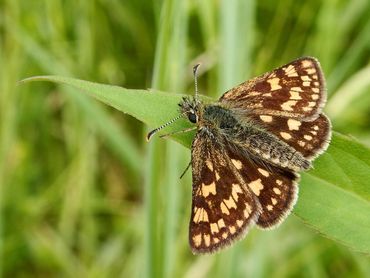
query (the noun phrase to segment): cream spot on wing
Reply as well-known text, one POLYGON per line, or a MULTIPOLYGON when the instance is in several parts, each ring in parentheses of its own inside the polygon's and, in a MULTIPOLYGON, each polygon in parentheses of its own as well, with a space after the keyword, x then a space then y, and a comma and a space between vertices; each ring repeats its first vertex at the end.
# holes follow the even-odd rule
POLYGON ((273 190, 275 194, 280 195, 281 193, 280 189, 276 187, 274 187, 273 190))
POLYGON ((291 91, 302 92, 303 92, 303 89, 300 87, 293 87, 292 86, 291 91))
POLYGON ((309 87, 311 82, 309 81, 305 81, 301 84, 305 87, 309 87))
POLYGON ((310 111, 313 109, 310 107, 305 106, 307 107, 303 107, 303 111, 310 111))
POLYGON ((292 73, 291 73, 286 76, 290 77, 297 77, 298 75, 298 73, 296 72, 292 73))
POLYGON ((319 88, 312 88, 312 91, 315 93, 319 93, 320 89, 319 91, 319 88))
POLYGON ((309 141, 313 139, 314 138, 310 135, 304 135, 304 139, 305 139, 309 141))
POLYGON ((284 70, 287 76, 289 77, 293 77, 298 76, 298 75, 294 66, 293 65, 289 65, 286 69, 285 67, 284 70))
POLYGON ((280 79, 276 77, 277 78, 272 78, 267 80, 268 83, 270 83, 271 89, 271 91, 277 90, 282 88, 279 84, 280 79))
POLYGON ((253 105, 250 105, 250 108, 262 108, 263 107, 262 102, 258 103, 257 103, 253 105))
POLYGON ((308 102, 308 106, 310 107, 314 107, 316 104, 316 102, 308 102))
POLYGON ((293 111, 292 105, 293 106, 298 102, 295 100, 289 100, 280 105, 283 110, 289 111, 293 111))
POLYGON ((259 116, 262 121, 265 122, 272 122, 272 116, 266 115, 262 115, 260 116, 259 116))
POLYGON ((289 67, 284 67, 283 69, 285 73, 287 73, 291 71, 293 68, 294 70, 294 66, 292 65, 287 66, 289 67))
POLYGON ((219 241, 219 239, 215 237, 214 239, 213 237, 213 241, 216 245, 219 241))
POLYGON ((307 144, 303 141, 299 140, 298 143, 299 146, 303 147, 307 144))
POLYGON ((310 131, 311 134, 316 135, 317 135, 317 132, 315 131, 310 131))
POLYGON ((225 202, 221 202, 220 206, 222 213, 227 214, 225 215, 229 215, 230 214, 229 210, 225 204, 223 203, 225 202))
POLYGON ((197 223, 199 222, 200 212, 200 208, 195 207, 194 210, 195 213, 193 219, 194 222, 197 223))
POLYGON ((311 97, 314 101, 315 100, 319 99, 319 95, 317 94, 312 94, 311 97))
POLYGON ((299 93, 295 91, 292 91, 291 89, 290 94, 290 99, 293 100, 298 100, 302 99, 299 93))
POLYGON ((299 130, 300 125, 301 127, 301 122, 294 119, 288 119, 287 123, 289 128, 289 130, 299 130))
POLYGON ((316 80, 318 79, 318 76, 316 74, 311 77, 316 80))
POLYGON ((206 247, 209 247, 210 245, 210 235, 208 234, 204 234, 204 240, 206 247))
POLYGON ((206 164, 209 169, 209 170, 213 171, 213 165, 211 161, 210 160, 206 160, 206 164))
POLYGON ((202 221, 205 222, 209 222, 208 215, 207 211, 204 209, 203 210, 202 221))
POLYGON ((200 234, 196 234, 198 235, 193 236, 193 239, 192 237, 195 246, 198 247, 201 245, 202 241, 202 235, 200 234))
POLYGON ((285 132, 280 132, 281 137, 287 140, 291 139, 292 137, 289 133, 285 132))
POLYGON ((316 72, 315 68, 307 68, 306 70, 307 74, 311 75, 315 73, 316 72))
POLYGON ((220 229, 226 226, 223 219, 221 219, 223 218, 219 219, 217 223, 219 228, 220 229))
POLYGON ((213 182, 209 185, 202 184, 202 195, 205 197, 209 196, 211 194, 216 195, 216 189, 215 182, 213 182))
POLYGON ((228 208, 229 209, 234 208, 236 209, 237 207, 235 202, 232 196, 230 196, 229 199, 224 199, 223 201, 228 208))
POLYGON ((309 60, 303 60, 302 63, 301 62, 303 68, 307 68, 312 67, 312 62, 309 60))
POLYGON ((217 224, 218 223, 211 223, 210 225, 211 233, 214 234, 219 232, 219 228, 217 224))
POLYGON ((249 183, 248 185, 253 192, 256 196, 259 196, 260 192, 263 188, 263 183, 262 185, 261 179, 256 179, 258 180, 255 180, 249 183))
POLYGON ((208 216, 208 215, 207 211, 203 208, 196 208, 196 210, 193 220, 196 224, 197 223, 204 221, 202 222, 207 222, 209 221, 208 216))
POLYGON ((249 96, 257 96, 261 94, 262 93, 255 91, 251 91, 253 92, 249 92, 248 95, 249 96))
POLYGON ((230 233, 233 234, 237 231, 236 230, 235 226, 230 226, 229 229, 230 233))
POLYGON ((252 211, 252 209, 250 205, 246 203, 245 206, 246 206, 245 210, 247 210, 250 214, 252 211))
POLYGON ((244 215, 244 216, 246 219, 249 218, 250 212, 250 210, 249 212, 247 208, 243 211, 244 215))
POLYGON ((273 210, 273 206, 271 205, 267 205, 267 209, 268 211, 272 211, 273 210))
POLYGON ((319 86, 319 82, 315 81, 314 84, 314 86, 319 86))
POLYGON ((277 178, 276 182, 278 185, 282 185, 282 181, 278 179, 277 178))
POLYGON ((313 126, 314 131, 315 130, 319 130, 319 128, 316 124, 315 126, 313 126))
POLYGON ((279 164, 280 163, 280 159, 278 158, 273 158, 271 161, 276 164, 279 164))
POLYGON ((258 172, 260 172, 263 176, 268 177, 269 176, 269 172, 261 168, 258 168, 258 172))
POLYGON ((306 76, 301 76, 301 80, 304 81, 311 81, 311 78, 309 76, 305 75, 306 76))
POLYGON ((239 170, 242 168, 242 162, 239 160, 231 159, 232 162, 235 167, 239 170))
POLYGON ((222 235, 222 238, 226 239, 227 237, 227 233, 225 231, 222 235))
POLYGON ((202 222, 207 222, 209 221, 208 216, 208 215, 207 211, 203 208, 198 208, 196 214, 193 219, 195 223, 198 223, 204 221, 202 222))
POLYGON ((276 198, 271 198, 271 201, 274 206, 275 204, 276 206, 277 202, 276 198))
POLYGON ((239 196, 238 198, 238 193, 243 193, 243 192, 239 184, 232 184, 232 196, 237 203, 239 196))
POLYGON ((266 97, 271 97, 273 95, 270 93, 264 93, 263 96, 266 97))
POLYGON ((244 222, 241 220, 237 220, 237 222, 236 222, 238 227, 242 227, 244 222))
POLYGON ((216 170, 215 173, 216 180, 217 182, 220 178, 219 174, 216 170))

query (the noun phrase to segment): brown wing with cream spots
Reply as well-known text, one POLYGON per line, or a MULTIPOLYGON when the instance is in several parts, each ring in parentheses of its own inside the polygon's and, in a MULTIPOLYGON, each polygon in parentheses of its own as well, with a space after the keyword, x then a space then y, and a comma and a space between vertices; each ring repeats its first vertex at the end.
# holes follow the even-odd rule
POLYGON ((257 159, 241 155, 242 152, 237 151, 233 148, 229 148, 229 154, 232 160, 238 166, 240 174, 248 181, 247 185, 248 189, 257 197, 262 211, 257 221, 257 225, 261 228, 267 229, 276 227, 278 225, 288 216, 296 203, 298 192, 298 185, 299 176, 293 172, 275 167, 269 164, 267 165, 257 159))
POLYGON ((315 120, 309 121, 303 121, 296 119, 265 115, 255 116, 250 116, 254 120, 256 124, 263 126, 266 130, 272 133, 291 146, 305 157, 309 159, 313 159, 324 151, 326 150, 331 138, 331 126, 330 121, 324 114, 320 114, 315 120))
POLYGON ((325 82, 319 62, 315 58, 309 57, 303 57, 292 62, 260 76, 245 82, 225 93, 220 99, 221 102, 230 107, 248 111, 257 114, 281 116, 292 118, 300 118, 311 119, 316 118, 321 111, 326 101, 326 91, 325 82))
POLYGON ((245 187, 247 182, 242 175, 238 174, 238 165, 235 167, 227 156, 220 140, 215 134, 209 134, 209 131, 200 130, 193 142, 192 153, 193 185, 192 200, 192 207, 189 231, 189 243, 194 254, 205 253, 212 253, 229 245, 234 241, 244 236, 247 232, 249 227, 255 223, 261 211, 256 197, 245 187))

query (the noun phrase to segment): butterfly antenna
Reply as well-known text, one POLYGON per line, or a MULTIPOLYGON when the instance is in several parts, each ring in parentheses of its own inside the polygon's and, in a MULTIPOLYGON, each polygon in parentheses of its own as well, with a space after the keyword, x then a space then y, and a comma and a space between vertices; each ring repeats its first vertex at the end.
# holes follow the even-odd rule
POLYGON ((146 137, 146 140, 149 141, 152 136, 159 131, 165 127, 171 124, 180 118, 183 117, 183 114, 178 115, 176 118, 175 118, 166 123, 155 129, 149 132, 146 137))
POLYGON ((195 99, 198 100, 198 93, 197 78, 198 69, 201 64, 200 63, 196 64, 193 68, 193 72, 195 85, 195 99))

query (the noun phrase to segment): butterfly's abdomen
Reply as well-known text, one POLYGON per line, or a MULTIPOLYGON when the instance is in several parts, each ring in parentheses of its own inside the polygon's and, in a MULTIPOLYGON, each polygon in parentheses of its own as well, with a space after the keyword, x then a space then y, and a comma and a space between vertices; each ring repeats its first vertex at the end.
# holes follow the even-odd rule
POLYGON ((236 135, 235 142, 242 145, 250 153, 256 157, 275 165, 283 168, 287 168, 295 171, 306 170, 311 167, 310 161, 303 157, 304 156, 286 143, 280 140, 274 135, 258 127, 251 125, 244 125, 240 131, 236 135))

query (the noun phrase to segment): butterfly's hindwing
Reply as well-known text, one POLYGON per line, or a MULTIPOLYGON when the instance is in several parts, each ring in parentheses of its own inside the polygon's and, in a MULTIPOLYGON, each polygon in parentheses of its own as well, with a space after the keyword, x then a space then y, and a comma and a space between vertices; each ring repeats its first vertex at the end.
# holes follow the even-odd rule
POLYGON ((272 228, 282 222, 290 213, 296 201, 298 190, 297 183, 300 177, 292 171, 276 167, 258 160, 258 158, 253 159, 250 157, 242 156, 242 151, 236 151, 237 149, 233 148, 229 148, 228 153, 230 157, 242 176, 248 181, 247 185, 249 190, 257 197, 262 211, 257 221, 257 225, 262 228, 272 228))
POLYGON ((268 131, 277 136, 281 140, 285 142, 299 152, 305 157, 309 159, 313 159, 318 155, 325 151, 329 143, 331 136, 331 125, 329 120, 324 114, 320 114, 315 120, 309 121, 305 121, 297 119, 288 118, 276 116, 262 115, 249 116, 256 122, 254 123, 263 127, 268 131))
POLYGON ((253 112, 255 114, 273 115, 294 118, 314 119, 320 113, 326 100, 326 95, 325 82, 319 62, 315 59, 310 57, 303 57, 292 62, 260 76, 245 82, 225 93, 219 100, 231 107, 253 112))
POLYGON ((260 213, 260 208, 256 197, 250 191, 245 189, 246 182, 243 177, 235 173, 233 166, 228 158, 225 154, 218 134, 211 134, 204 129, 199 131, 193 142, 192 153, 193 184, 192 201, 192 207, 189 231, 189 240, 193 253, 211 253, 229 245, 235 240, 245 235, 249 227, 255 223, 260 213))

